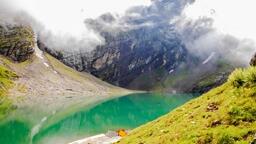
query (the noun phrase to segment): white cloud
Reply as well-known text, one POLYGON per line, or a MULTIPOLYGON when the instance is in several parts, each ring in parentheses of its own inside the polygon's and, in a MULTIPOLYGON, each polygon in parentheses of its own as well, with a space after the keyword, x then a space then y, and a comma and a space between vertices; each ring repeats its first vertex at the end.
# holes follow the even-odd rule
POLYGON ((95 18, 100 15, 106 12, 110 12, 117 13, 121 14, 125 12, 125 10, 132 6, 139 5, 146 5, 150 4, 150 0, 12 0, 13 3, 26 11, 40 22, 44 24, 46 28, 50 29, 53 32, 59 34, 70 34, 75 36, 79 36, 84 35, 90 33, 85 28, 83 22, 85 18, 95 18))
POLYGON ((33 27, 40 35, 42 41, 49 47, 55 49, 61 49, 70 51, 81 50, 89 51, 93 49, 98 45, 104 43, 104 39, 96 33, 85 26, 84 21, 87 18, 95 18, 107 12, 116 13, 121 15, 128 9, 133 6, 142 5, 148 5, 152 2, 149 0, 0 0, 0 16, 5 20, 10 17, 11 20, 14 19, 13 15, 2 13, 2 11, 6 12, 10 12, 10 9, 20 11, 25 11, 25 13, 18 14, 14 15, 17 16, 28 21, 27 17, 23 17, 26 12, 38 22, 40 22, 40 27, 37 22, 33 27), (42 29, 41 25, 42 25, 44 29, 42 29))
POLYGON ((193 4, 187 7, 186 11, 185 9, 185 14, 189 17, 193 19, 197 19, 197 18, 205 16, 208 17, 213 18, 214 21, 213 26, 220 32, 232 35, 242 39, 247 38, 252 39, 256 42, 256 19, 255 21, 256 7, 255 9, 256 1, 254 0, 195 0, 197 1, 193 4))
POLYGON ((197 0, 192 4, 187 6, 184 10, 182 16, 177 18, 177 23, 176 28, 180 33, 182 37, 183 41, 190 52, 195 55, 200 57, 207 58, 210 54, 214 52, 221 57, 226 59, 235 64, 239 64, 248 65, 250 59, 256 49, 256 20, 254 20, 254 14, 256 13, 256 9, 254 7, 256 1, 250 0, 197 0))

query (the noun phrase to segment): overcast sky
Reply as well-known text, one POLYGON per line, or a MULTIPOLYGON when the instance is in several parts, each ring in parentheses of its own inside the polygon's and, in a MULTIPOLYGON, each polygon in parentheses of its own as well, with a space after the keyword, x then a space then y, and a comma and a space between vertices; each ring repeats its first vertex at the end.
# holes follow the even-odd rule
POLYGON ((121 14, 125 12, 129 8, 133 6, 144 5, 149 5, 151 2, 151 0, 1 0, 3 1, 7 1, 13 5, 21 8, 37 19, 37 20, 45 25, 45 27, 57 33, 66 33, 74 35, 81 35, 81 31, 85 30, 83 22, 85 18, 94 18, 104 13, 109 12, 121 14))
MULTIPOLYGON (((56 32, 69 33, 75 35, 81 35, 81 31, 84 27, 83 22, 85 18, 94 18, 106 12, 118 13, 121 14, 130 7, 140 5, 150 5, 151 0, 0 0, 2 1, 6 1, 22 8, 39 21, 43 23, 47 28, 56 32)), ((255 9, 256 1, 254 0, 196 0, 196 2, 187 8, 185 12, 188 17, 195 19, 201 16, 206 16, 214 18, 214 26, 221 32, 227 33, 241 38, 251 38, 256 40, 256 19, 255 21, 256 7, 255 9)))

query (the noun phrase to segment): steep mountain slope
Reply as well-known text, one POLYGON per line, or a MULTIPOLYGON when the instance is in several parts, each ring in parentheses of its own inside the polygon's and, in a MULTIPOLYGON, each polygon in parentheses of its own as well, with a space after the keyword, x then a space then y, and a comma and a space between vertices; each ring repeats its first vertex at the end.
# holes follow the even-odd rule
MULTIPOLYGON (((181 0, 177 1, 163 0, 154 0, 150 6, 144 7, 135 7, 128 10, 124 16, 118 16, 108 13, 101 16, 95 19, 86 19, 84 25, 93 30, 105 40, 102 44, 98 46, 90 52, 86 51, 87 45, 83 49, 71 51, 65 50, 57 50, 48 46, 47 43, 43 44, 44 40, 40 41, 39 48, 46 51, 67 65, 79 71, 83 71, 88 72, 97 77, 112 84, 126 88, 142 90, 158 90, 170 92, 174 90, 184 92, 198 91, 203 92, 207 91, 211 88, 223 83, 227 78, 228 74, 233 70, 232 66, 228 67, 218 67, 217 59, 222 59, 216 54, 214 57, 205 55, 205 59, 200 57, 196 57, 188 51, 182 38, 176 28, 176 24, 172 22, 176 16, 180 15, 184 7, 189 3, 193 2, 193 0, 181 0), (202 87, 197 85, 200 82, 204 83, 204 81, 207 81, 207 85, 202 87), (211 76, 213 80, 204 80, 199 77, 208 77, 211 76), (184 72, 193 73, 193 77, 183 74, 184 72), (175 77, 182 78, 178 81, 172 80, 175 77), (198 72, 198 69, 205 69, 204 71, 198 72), (191 79, 197 83, 190 83, 191 79)), ((196 31, 203 31, 196 26, 198 28, 196 31)), ((196 38, 196 35, 191 36, 196 38)))
MULTIPOLYGON (((103 80, 119 86, 137 89, 144 89, 149 90, 152 86, 148 85, 144 82, 136 83, 136 85, 130 84, 135 81, 137 77, 146 73, 154 73, 157 71, 162 70, 168 73, 168 72, 178 68, 178 66, 185 62, 188 54, 181 42, 174 33, 169 26, 157 26, 153 27, 144 27, 137 29, 125 32, 121 32, 117 34, 114 34, 104 31, 100 34, 104 35, 105 41, 105 45, 99 46, 92 52, 90 54, 84 53, 72 54, 74 53, 66 54, 68 53, 58 54, 54 56, 61 60, 68 65, 80 71, 87 71, 103 80), (62 57, 58 56, 61 55, 62 57)), ((148 84, 152 84, 156 81, 160 81, 159 77, 153 77, 148 84)), ((94 25, 100 25, 96 21, 90 22, 94 25)), ((53 54, 55 53, 48 50, 48 52, 53 54)))
POLYGON ((138 128, 132 131, 130 135, 126 137, 119 142, 121 144, 156 143, 163 144, 170 143, 187 144, 191 143, 206 144, 212 143, 213 144, 256 143, 256 71, 256 67, 251 67, 246 69, 238 69, 230 75, 228 82, 217 88, 212 90, 209 92, 177 109, 170 113, 156 120, 138 128))
MULTIPOLYGON (((51 56, 39 50, 35 42, 35 39, 32 32, 28 34, 28 32, 25 26, 13 27, 9 26, 6 30, 4 27, 0 27, 1 33, 0 40, 0 53, 5 56, 0 56, 1 79, 1 87, 5 90, 3 94, 1 90, 1 97, 3 95, 4 99, 9 99, 12 103, 13 107, 34 107, 45 110, 47 109, 51 110, 55 110, 76 104, 82 102, 108 98, 109 96, 130 94, 131 91, 116 87, 99 80, 91 75, 86 73, 80 73, 66 66, 51 56), (8 86, 12 83, 12 87, 8 86), (10 70, 6 70, 7 67, 10 70)), ((1 108, 5 106, 5 104, 1 102, 1 108)))

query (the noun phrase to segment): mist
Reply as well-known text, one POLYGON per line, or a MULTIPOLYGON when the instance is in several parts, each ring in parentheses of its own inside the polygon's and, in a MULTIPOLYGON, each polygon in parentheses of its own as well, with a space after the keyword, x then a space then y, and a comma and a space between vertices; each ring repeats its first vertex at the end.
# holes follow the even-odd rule
POLYGON ((96 32, 86 27, 84 20, 88 18, 95 18, 107 12, 116 13, 121 15, 129 8, 133 6, 140 5, 148 5, 151 3, 150 0, 130 0, 118 1, 114 0, 104 1, 97 0, 93 1, 85 0, 76 0, 75 2, 71 0, 6 0, 2 0, 0 3, 1 4, 0 9, 1 13, 0 16, 2 25, 30 25, 34 30, 44 44, 51 49, 60 51, 76 53, 81 51, 88 52, 92 50, 98 45, 104 44, 104 39, 96 32))
POLYGON ((255 10, 252 6, 251 0, 238 0, 234 2, 230 0, 199 0, 196 1, 192 0, 132 0, 121 1, 113 0, 103 2, 99 0, 94 1, 82 0, 75 1, 67 0, 2 0, 0 10, 1 25, 3 23, 27 24, 31 25, 41 40, 48 48, 68 53, 92 52, 97 46, 106 44, 102 33, 106 32, 114 34, 144 27, 154 27, 164 25, 171 25, 185 45, 189 52, 193 55, 199 57, 204 60, 214 57, 221 57, 233 63, 248 64, 251 57, 256 50, 255 46, 256 34, 255 25, 251 20, 255 10), (245 7, 242 12, 237 10, 240 6, 245 7))
POLYGON ((237 65, 248 65, 249 62, 252 56, 256 51, 256 47, 255 43, 256 39, 255 35, 256 31, 255 26, 251 20, 243 17, 251 16, 255 10, 251 8, 252 2, 244 4, 244 1, 240 0, 236 1, 234 5, 232 4, 230 0, 221 1, 207 0, 209 1, 201 0, 194 1, 192 0, 182 0, 178 1, 172 0, 155 0, 148 6, 133 7, 126 11, 125 15, 119 16, 112 15, 109 13, 93 19, 87 19, 84 24, 98 33, 105 33, 105 32, 113 34, 136 29, 143 27, 155 27, 163 25, 168 25, 174 28, 176 32, 185 45, 189 52, 193 55, 200 58, 203 64, 207 59, 207 62, 217 60, 220 58, 237 65), (249 8, 242 12, 238 11, 239 7, 237 6, 244 6, 249 8))
POLYGON ((192 4, 187 6, 183 11, 181 15, 171 22, 176 24, 176 29, 182 37, 183 41, 190 52, 195 55, 204 58, 208 57, 210 54, 215 53, 219 56, 233 63, 243 65, 248 65, 250 60, 252 56, 256 51, 256 47, 255 43, 256 39, 256 33, 255 22, 251 19, 253 14, 256 12, 255 8, 253 8, 253 1, 247 0, 236 0, 235 2, 231 0, 197 0, 192 4), (242 8, 244 10, 238 10, 242 8))

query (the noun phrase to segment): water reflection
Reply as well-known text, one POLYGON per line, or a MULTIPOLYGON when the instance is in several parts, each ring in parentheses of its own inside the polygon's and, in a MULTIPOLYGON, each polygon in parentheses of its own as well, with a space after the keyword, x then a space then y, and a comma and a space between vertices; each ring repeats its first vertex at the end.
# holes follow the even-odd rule
MULTIPOLYGON (((43 129, 39 129, 35 136, 31 139, 32 128, 25 124, 21 122, 15 121, 8 122, 4 124, 0 125, 0 144, 27 144, 31 143, 36 144, 59 144, 65 143, 92 135, 106 132, 109 130, 116 130, 122 128, 127 129, 131 129, 139 126, 145 123, 153 120, 160 116, 164 115, 170 111, 186 102, 194 97, 192 94, 178 94, 174 95, 170 94, 135 94, 131 95, 114 99, 98 104, 90 108, 84 108, 71 115, 66 116, 64 119, 50 126, 43 129)), ((43 122, 47 125, 47 120, 43 122)))

